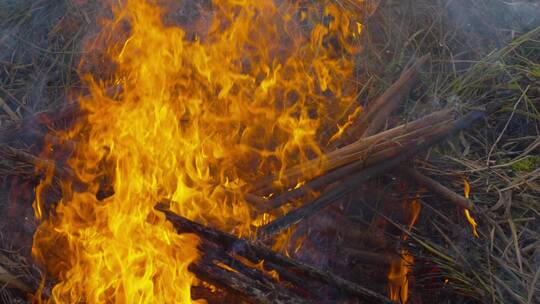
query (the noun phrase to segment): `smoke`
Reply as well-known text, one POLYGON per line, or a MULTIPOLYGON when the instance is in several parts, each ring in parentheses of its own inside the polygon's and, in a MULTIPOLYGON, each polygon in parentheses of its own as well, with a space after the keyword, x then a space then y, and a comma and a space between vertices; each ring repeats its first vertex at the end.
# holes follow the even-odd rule
POLYGON ((534 0, 526 1, 506 0, 508 1, 496 0, 443 0, 439 2, 441 6, 445 8, 447 20, 455 27, 462 30, 463 34, 469 37, 471 41, 478 38, 478 42, 482 42, 488 39, 492 41, 496 41, 500 46, 506 43, 517 35, 532 30, 540 25, 540 3, 534 0))

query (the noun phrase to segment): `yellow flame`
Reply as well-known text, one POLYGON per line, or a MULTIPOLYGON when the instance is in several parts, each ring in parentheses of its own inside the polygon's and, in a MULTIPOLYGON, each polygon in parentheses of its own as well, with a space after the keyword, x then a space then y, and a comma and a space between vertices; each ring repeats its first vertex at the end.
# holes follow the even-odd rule
MULTIPOLYGON (((414 225, 415 225, 420 213, 421 209, 421 205, 418 199, 419 194, 417 194, 417 198, 413 199, 410 205, 410 218, 408 228, 409 231, 411 231, 414 225)), ((407 239, 409 235, 404 235, 404 238, 407 239)))
MULTIPOLYGON (((335 126, 335 121, 350 109, 358 93, 354 81, 354 59, 359 47, 352 34, 358 29, 356 10, 348 10, 331 2, 307 6, 298 1, 287 2, 267 0, 214 0, 210 7, 200 12, 201 18, 185 27, 173 26, 158 2, 174 10, 179 1, 126 0, 114 2, 112 20, 103 20, 103 30, 88 46, 88 54, 96 48, 107 54, 99 66, 103 73, 94 75, 82 73, 90 94, 78 99, 85 114, 72 129, 58 136, 79 143, 69 161, 70 166, 86 187, 75 186, 69 179, 61 181, 62 196, 51 213, 44 189, 50 186, 51 176, 38 186, 35 205, 36 215, 43 221, 34 235, 33 255, 35 259, 44 263, 57 282, 52 291, 51 303, 185 303, 191 301, 190 287, 199 282, 187 267, 199 257, 197 237, 186 234, 177 234, 161 213, 154 211, 155 203, 165 200, 172 202, 171 210, 185 217, 244 237, 253 233, 250 208, 243 198, 253 180, 270 175, 281 175, 287 167, 303 163, 320 154, 328 140, 321 131, 335 126), (107 195, 99 195, 105 186, 115 190, 107 195), (122 92, 110 97, 110 87, 118 89, 122 92)), ((80 66, 97 66, 89 55, 80 66)))
POLYGON ((288 247, 289 241, 294 232, 294 228, 288 228, 283 232, 276 236, 273 243, 272 248, 275 251, 280 252, 288 256, 289 256, 289 253, 287 249, 288 247))
POLYGON ((363 29, 363 24, 359 22, 356 22, 357 28, 357 33, 360 34, 362 33, 363 29))
POLYGON ((279 281, 279 274, 277 271, 273 270, 266 270, 264 267, 264 260, 260 260, 258 263, 254 263, 245 258, 241 256, 235 256, 240 262, 252 268, 257 269, 274 279, 275 281, 279 281))
POLYGON ((470 215, 470 213, 468 209, 464 209, 464 213, 466 218, 470 224, 473 230, 473 235, 477 238, 479 238, 479 235, 477 229, 477 223, 474 218, 470 215))
POLYGON ((299 188, 305 184, 305 181, 301 181, 299 182, 295 185, 294 189, 298 189, 299 188))
MULTIPOLYGON (((470 224, 473 230, 473 235, 477 238, 479 238, 479 235, 477 229, 478 224, 477 223, 474 218, 470 215, 470 211, 468 209, 464 209, 464 213, 467 220, 470 224)), ((470 193, 471 189, 470 185, 467 180, 468 179, 463 178, 464 186, 464 195, 468 200, 470 193)))
POLYGON ((226 264, 221 262, 217 262, 216 264, 217 266, 222 268, 230 272, 236 273, 240 273, 237 270, 226 264))
POLYGON ((351 126, 358 116, 363 110, 362 106, 358 106, 353 112, 352 114, 348 115, 347 120, 342 126, 338 125, 338 131, 330 138, 329 142, 332 142, 336 140, 341 137, 345 130, 350 126, 351 126))
POLYGON ((468 200, 470 193, 471 189, 470 185, 467 180, 466 178, 463 179, 464 185, 464 195, 468 200))

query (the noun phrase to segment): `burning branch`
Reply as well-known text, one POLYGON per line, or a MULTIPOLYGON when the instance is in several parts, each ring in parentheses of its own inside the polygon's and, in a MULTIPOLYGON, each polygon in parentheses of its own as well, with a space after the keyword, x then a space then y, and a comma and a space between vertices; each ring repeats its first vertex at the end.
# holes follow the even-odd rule
POLYGON ((414 146, 400 154, 383 162, 360 171, 349 177, 339 185, 310 202, 305 204, 301 207, 290 212, 286 215, 271 222, 262 227, 258 232, 259 236, 263 238, 267 238, 275 234, 312 216, 317 212, 333 203, 336 200, 356 188, 360 184, 370 179, 381 175, 389 171, 401 163, 425 149, 435 144, 450 135, 470 126, 476 120, 484 116, 484 111, 471 111, 470 113, 450 124, 447 131, 430 138, 423 139, 414 146))
MULTIPOLYGON (((204 240, 214 243, 226 252, 232 253, 243 257, 254 263, 264 260, 265 266, 278 272, 281 278, 286 280, 291 277, 300 277, 305 280, 314 281, 332 286, 349 295, 371 303, 391 303, 388 299, 383 296, 358 285, 343 279, 333 274, 325 272, 299 262, 256 244, 252 242, 202 225, 175 214, 169 210, 165 205, 161 204, 155 208, 164 213, 169 221, 173 224, 177 231, 181 233, 191 233, 195 234, 204 240)), ((294 281, 290 283, 300 283, 303 281, 294 281)), ((228 282, 231 284, 237 284, 233 282, 228 282)))
MULTIPOLYGON (((284 172, 284 187, 291 187, 302 178, 315 178, 311 181, 306 183, 302 186, 286 192, 266 203, 254 206, 261 212, 266 212, 320 188, 350 173, 396 156, 414 145, 440 133, 449 132, 450 124, 456 116, 455 111, 451 109, 445 109, 425 116, 414 121, 357 141, 313 160, 301 166, 296 166, 284 172), (339 168, 335 173, 328 173, 339 168)), ((272 185, 274 178, 269 178, 252 185, 256 192, 266 194, 276 190, 272 185)))

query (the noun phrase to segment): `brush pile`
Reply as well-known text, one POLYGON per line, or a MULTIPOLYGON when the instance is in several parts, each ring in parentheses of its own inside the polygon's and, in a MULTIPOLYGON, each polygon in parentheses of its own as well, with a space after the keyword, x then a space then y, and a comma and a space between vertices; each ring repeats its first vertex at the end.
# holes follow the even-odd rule
MULTIPOLYGON (((187 267, 199 280, 191 288, 191 298, 216 303, 400 303, 535 303, 540 300, 540 107, 540 7, 532 2, 448 1, 345 1, 333 1, 343 6, 368 5, 370 13, 363 22, 362 53, 355 64, 356 82, 363 87, 356 99, 363 110, 321 154, 307 162, 253 181, 243 194, 253 218, 261 218, 252 235, 241 235, 181 216, 169 207, 176 202, 165 199, 155 202, 155 209, 180 233, 197 235, 199 258, 187 267)), ((6 219, 0 225, 0 302, 11 303, 54 299, 53 289, 58 279, 33 259, 32 239, 37 226, 35 195, 41 181, 51 177, 51 201, 60 199, 66 181, 78 189, 93 187, 80 179, 67 161, 79 143, 55 135, 70 128, 84 114, 76 97, 87 91, 79 76, 83 40, 95 31, 93 24, 105 11, 99 1, 6 1, 0 4, 0 175, 0 214, 6 219)), ((110 180, 105 176, 98 192, 99 200, 115 195, 110 180)), ((111 89, 111 97, 119 94, 117 89, 111 89)), ((174 12, 186 17, 189 11, 174 12)))

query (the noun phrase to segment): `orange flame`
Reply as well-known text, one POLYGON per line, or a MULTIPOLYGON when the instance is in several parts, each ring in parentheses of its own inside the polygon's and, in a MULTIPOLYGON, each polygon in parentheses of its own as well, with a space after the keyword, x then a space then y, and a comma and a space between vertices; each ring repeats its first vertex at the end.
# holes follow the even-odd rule
POLYGON ((191 302, 190 287, 199 282, 187 267, 200 256, 197 250, 198 240, 194 235, 177 234, 161 213, 154 212, 153 205, 162 200, 172 201, 171 209, 182 216, 243 236, 250 236, 253 223, 249 207, 242 195, 254 179, 283 172, 289 166, 300 164, 320 154, 328 139, 321 135, 324 129, 335 127, 336 117, 347 117, 358 93, 354 80, 354 58, 358 51, 357 34, 360 29, 355 12, 330 2, 322 9, 315 4, 308 8, 302 0, 292 2, 216 0, 189 29, 164 24, 165 14, 158 5, 183 5, 173 1, 121 0, 112 7, 113 19, 103 21, 103 30, 95 41, 89 43, 88 52, 103 45, 108 64, 100 63, 104 74, 107 67, 114 66, 112 75, 83 75, 91 94, 78 100, 86 115, 70 130, 59 136, 79 143, 68 164, 87 186, 83 191, 67 179, 61 182, 62 198, 57 202, 54 213, 48 215, 43 189, 50 185, 50 177, 39 186, 35 204, 36 216, 43 220, 34 237, 33 254, 57 280, 50 302, 57 303, 152 303, 191 302), (104 184, 112 188, 115 193, 105 198, 97 199, 104 184), (122 92, 110 97, 109 87, 119 87, 122 92))
MULTIPOLYGON (((402 303, 406 303, 408 299, 409 283, 409 275, 412 271, 412 267, 414 263, 414 257, 408 253, 407 249, 401 249, 400 252, 399 257, 391 260, 389 270, 387 277, 388 278, 389 298, 393 301, 399 301, 402 303)), ((416 198, 411 201, 409 205, 408 201, 404 201, 404 213, 408 215, 409 220, 408 231, 411 231, 419 216, 421 209, 421 205, 418 200, 419 192, 416 198)), ((408 239, 408 234, 403 234, 402 240, 404 241, 408 239)))
MULTIPOLYGON (((477 223, 474 218, 470 215, 470 211, 468 209, 464 209, 464 213, 467 220, 470 224, 473 230, 473 234, 476 238, 480 238, 477 230, 477 223)), ((469 183, 468 183, 467 179, 463 178, 464 184, 464 196, 468 199, 469 197, 471 188, 469 183)))
POLYGON ((408 276, 411 271, 411 268, 414 263, 414 258, 404 249, 400 251, 400 257, 396 259, 391 261, 388 276, 389 298, 393 301, 399 301, 402 303, 407 303, 408 299, 408 293, 409 287, 408 276))

